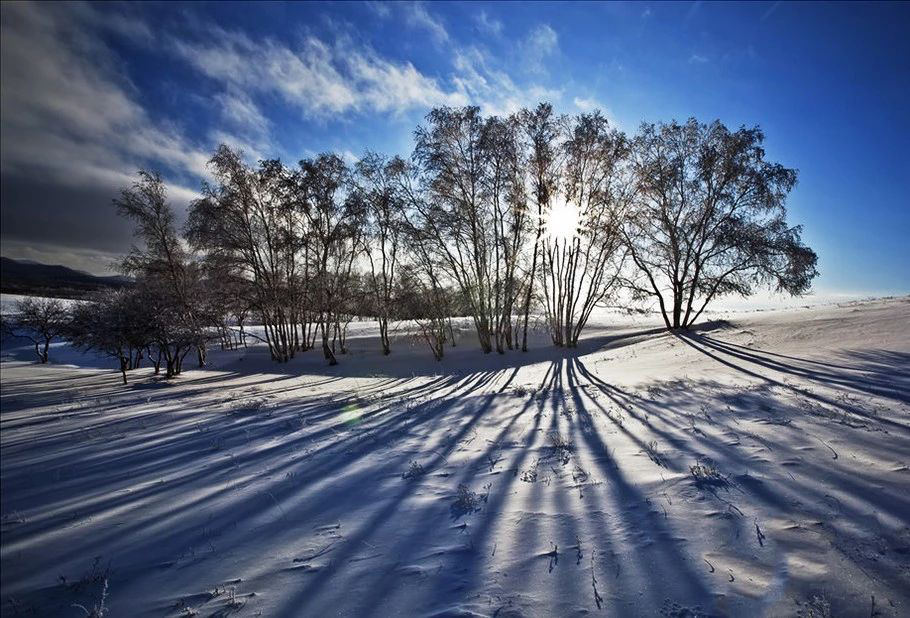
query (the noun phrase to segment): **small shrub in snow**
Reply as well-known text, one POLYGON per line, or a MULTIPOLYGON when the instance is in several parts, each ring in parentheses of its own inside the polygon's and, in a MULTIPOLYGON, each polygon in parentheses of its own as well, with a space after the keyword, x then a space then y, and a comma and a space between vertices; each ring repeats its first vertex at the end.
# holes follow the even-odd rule
POLYGON ((407 471, 402 474, 402 478, 406 480, 410 479, 414 479, 424 475, 425 471, 421 464, 415 460, 412 460, 407 471))
POLYGON ((452 506, 452 510, 455 515, 460 515, 470 513, 477 510, 480 502, 480 498, 477 493, 469 489, 467 485, 462 483, 458 487, 456 494, 456 500, 452 506))
POLYGON ((645 445, 645 450, 649 457, 655 464, 659 466, 664 467, 663 459, 660 453, 658 448, 658 444, 656 440, 651 440, 645 445))
POLYGON ((538 478, 538 467, 541 460, 537 460, 532 467, 529 468, 522 471, 521 475, 521 479, 523 482, 532 483, 536 482, 538 478))
POLYGON ((697 486, 710 488, 717 487, 722 487, 728 485, 728 480, 720 473, 712 462, 708 461, 704 463, 699 462, 694 465, 690 466, 690 472, 694 479, 697 486))
POLYGON ((569 461, 571 456, 572 444, 566 437, 555 431, 553 431, 548 435, 556 457, 565 466, 569 461))
POLYGON ((527 386, 523 385, 519 385, 512 389, 513 395, 517 397, 526 397, 531 394, 531 390, 527 386))
POLYGON ((496 451, 491 453, 487 453, 486 458, 487 463, 489 467, 489 471, 493 472, 497 464, 503 459, 501 455, 501 450, 496 451))
POLYGON ((801 609, 796 613, 801 618, 832 618, 830 604, 824 596, 814 595, 810 601, 802 605, 801 609))

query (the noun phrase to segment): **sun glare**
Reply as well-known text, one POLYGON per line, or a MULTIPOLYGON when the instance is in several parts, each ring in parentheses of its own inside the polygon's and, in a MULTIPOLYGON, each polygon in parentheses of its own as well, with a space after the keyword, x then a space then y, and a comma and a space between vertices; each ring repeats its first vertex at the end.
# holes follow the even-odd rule
POLYGON ((571 203, 563 201, 559 201, 552 205, 549 211, 546 215, 546 231, 548 236, 555 240, 568 240, 573 238, 578 234, 579 220, 579 211, 577 206, 571 203))

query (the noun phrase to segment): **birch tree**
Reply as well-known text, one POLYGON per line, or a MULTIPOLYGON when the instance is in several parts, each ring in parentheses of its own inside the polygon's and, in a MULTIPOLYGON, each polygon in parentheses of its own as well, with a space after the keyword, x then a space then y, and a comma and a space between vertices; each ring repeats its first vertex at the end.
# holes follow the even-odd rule
POLYGON ((394 308, 394 293, 403 250, 401 245, 405 226, 404 201, 397 178, 397 170, 401 170, 401 161, 387 159, 374 153, 369 153, 356 164, 356 191, 365 209, 367 230, 365 252, 369 267, 369 288, 378 321, 381 346, 384 355, 390 354, 389 324, 394 308))
POLYGON ((633 161, 636 184, 636 206, 630 210, 623 231, 635 268, 627 283, 637 297, 655 299, 668 330, 691 327, 711 301, 725 294, 751 295, 756 285, 769 285, 779 291, 797 295, 807 292, 816 274, 817 255, 801 241, 801 227, 787 225, 785 200, 797 181, 797 171, 766 160, 761 128, 742 128, 732 131, 718 121, 706 125, 692 118, 685 123, 643 124, 633 143, 633 161))
POLYGON ((620 226, 632 196, 632 184, 629 180, 628 165, 629 144, 625 135, 613 128, 599 112, 577 116, 569 138, 563 145, 565 156, 561 192, 550 205, 548 229, 544 237, 542 256, 542 286, 548 323, 552 340, 557 346, 576 347, 580 335, 595 308, 617 289, 620 280, 624 255, 620 226))
POLYGON ((301 308, 304 296, 303 284, 306 280, 300 272, 302 244, 305 233, 302 219, 295 210, 288 172, 277 160, 262 161, 256 169, 245 163, 241 153, 222 145, 209 162, 216 183, 203 186, 203 197, 191 205, 187 234, 192 246, 203 254, 212 268, 249 283, 250 302, 263 326, 267 345, 273 359, 282 362, 289 361, 302 346, 301 328, 301 308))

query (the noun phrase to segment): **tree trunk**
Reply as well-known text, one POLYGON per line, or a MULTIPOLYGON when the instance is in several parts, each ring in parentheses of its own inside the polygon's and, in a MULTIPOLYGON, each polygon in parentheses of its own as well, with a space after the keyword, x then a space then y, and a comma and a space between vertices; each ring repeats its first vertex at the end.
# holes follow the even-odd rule
POLYGON ((673 297, 673 329, 677 329, 681 327, 682 307, 682 297, 681 290, 678 290, 676 286, 674 286, 673 297))
POLYGON ((454 331, 451 318, 446 318, 446 324, 451 344, 451 347, 456 347, 457 343, 454 335, 454 331))
POLYGON ((379 321, 380 335, 382 347, 383 355, 390 355, 390 343, 388 333, 388 319, 384 317, 380 317, 379 321))
POLYGON ((332 349, 329 344, 329 338, 325 320, 323 320, 321 324, 322 340, 322 344, 324 356, 331 366, 337 365, 337 360, 332 349))

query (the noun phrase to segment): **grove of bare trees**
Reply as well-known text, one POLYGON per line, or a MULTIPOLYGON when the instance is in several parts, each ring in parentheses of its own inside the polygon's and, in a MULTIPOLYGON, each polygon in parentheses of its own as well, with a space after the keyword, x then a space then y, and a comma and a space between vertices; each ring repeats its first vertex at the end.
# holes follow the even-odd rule
POLYGON ((128 291, 108 292, 74 308, 66 321, 57 305, 25 304, 8 328, 32 336, 39 359, 46 363, 49 340, 65 331, 76 344, 117 358, 124 377, 145 358, 169 377, 179 374, 190 352, 204 365, 209 345, 233 348, 259 338, 279 363, 317 346, 330 365, 346 353, 347 325, 356 318, 376 320, 382 354, 393 353, 393 330, 406 320, 439 360, 457 340, 452 318, 468 317, 483 353, 528 350, 528 331, 538 319, 556 346, 574 347, 596 308, 621 303, 658 310, 668 329, 687 329, 697 321, 711 301, 726 294, 748 295, 760 284, 795 295, 807 292, 816 273, 816 254, 801 242, 801 228, 787 225, 785 199, 796 184, 797 172, 766 159, 760 128, 729 129, 718 121, 644 124, 634 136, 623 133, 598 112, 568 118, 545 103, 506 117, 484 116, 477 107, 433 109, 415 132, 415 149, 409 160, 369 152, 353 166, 331 152, 288 166, 278 160, 249 161, 238 151, 222 144, 209 162, 211 180, 191 207, 181 234, 160 176, 146 171, 114 201, 119 212, 133 222, 138 245, 123 261, 122 270, 136 281, 128 291))
POLYGON ((2 323, 2 331, 5 336, 15 337, 27 339, 33 344, 35 353, 39 362, 45 365, 49 360, 49 351, 50 345, 54 338, 61 336, 65 332, 68 321, 68 315, 64 304, 58 299, 31 298, 27 297, 16 302, 15 313, 9 316, 4 316, 2 323))

